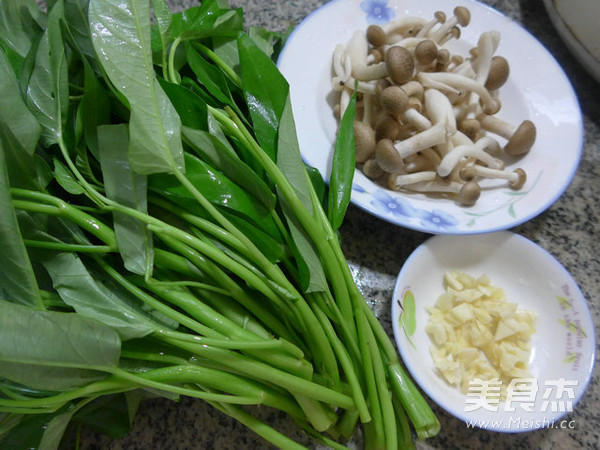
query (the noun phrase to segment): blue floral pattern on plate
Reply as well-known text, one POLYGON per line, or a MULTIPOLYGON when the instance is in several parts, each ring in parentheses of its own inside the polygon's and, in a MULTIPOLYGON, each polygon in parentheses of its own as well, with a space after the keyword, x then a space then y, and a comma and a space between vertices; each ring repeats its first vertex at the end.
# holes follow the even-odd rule
POLYGON ((428 229, 446 230, 454 227, 460 222, 452 215, 439 209, 428 210, 416 208, 406 200, 400 197, 390 195, 390 193, 384 190, 376 190, 371 193, 372 198, 371 203, 374 209, 382 215, 415 220, 428 229))
POLYGON ((388 7, 388 1, 376 0, 363 0, 360 5, 361 10, 367 14, 367 23, 374 24, 382 24, 387 22, 391 20, 395 15, 394 9, 388 7))

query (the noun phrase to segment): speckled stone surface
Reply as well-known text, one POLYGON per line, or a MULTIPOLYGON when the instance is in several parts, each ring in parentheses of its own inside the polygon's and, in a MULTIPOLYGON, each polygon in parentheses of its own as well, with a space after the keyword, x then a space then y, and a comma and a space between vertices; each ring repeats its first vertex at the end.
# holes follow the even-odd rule
MULTIPOLYGON (((600 87, 577 62, 555 32, 541 0, 488 0, 484 2, 520 23, 536 37, 553 54, 572 82, 580 102, 584 118, 585 138, 582 160, 574 179, 562 197, 546 211, 531 221, 511 230, 532 240, 553 254, 573 276, 587 299, 597 331, 600 323, 600 87)), ((179 403, 157 399, 144 402, 135 419, 131 433, 125 438, 116 441, 84 430, 81 436, 81 449, 142 449, 146 450, 225 449, 249 450, 270 448, 266 443, 239 424, 199 401, 184 399, 179 403)), ((406 257, 429 236, 394 226, 375 218, 351 206, 341 231, 344 249, 358 284, 384 324, 390 331, 389 314, 391 297, 395 279, 406 257)), ((419 449, 561 449, 598 448, 600 440, 600 366, 596 363, 592 380, 579 404, 565 419, 573 421, 574 429, 545 429, 527 433, 507 434, 469 429, 459 420, 434 406, 442 425, 442 431, 437 437, 416 444, 419 449)), ((321 1, 288 1, 232 0, 232 5, 244 7, 247 25, 257 25, 280 31, 298 22, 325 2, 321 1)), ((315 446, 302 437, 287 419, 269 410, 261 410, 261 417, 309 446, 315 446)), ((169 0, 172 10, 178 10, 196 3, 191 0, 169 0)))

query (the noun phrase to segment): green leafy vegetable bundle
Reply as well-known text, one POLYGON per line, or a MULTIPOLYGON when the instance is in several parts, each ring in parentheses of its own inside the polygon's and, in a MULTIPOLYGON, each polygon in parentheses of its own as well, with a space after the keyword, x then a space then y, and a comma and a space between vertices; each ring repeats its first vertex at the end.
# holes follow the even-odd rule
POLYGON ((355 99, 341 123, 330 186, 326 190, 320 174, 303 164, 298 148, 286 81, 273 62, 286 36, 258 28, 244 29, 242 11, 217 0, 209 0, 175 15, 162 0, 56 0, 41 11, 34 0, 3 0, 0 8, 0 246, 3 262, 0 277, 0 446, 4 448, 57 448, 69 423, 94 423, 113 435, 120 425, 91 420, 103 408, 123 411, 126 423, 144 397, 161 396, 177 400, 181 395, 203 399, 281 448, 299 448, 297 443, 253 416, 247 405, 263 405, 283 411, 318 442, 340 448, 360 425, 367 448, 396 448, 412 446, 411 423, 419 439, 436 434, 440 424, 403 369, 388 336, 357 289, 339 245, 338 229, 346 211, 354 167, 352 123, 355 99))

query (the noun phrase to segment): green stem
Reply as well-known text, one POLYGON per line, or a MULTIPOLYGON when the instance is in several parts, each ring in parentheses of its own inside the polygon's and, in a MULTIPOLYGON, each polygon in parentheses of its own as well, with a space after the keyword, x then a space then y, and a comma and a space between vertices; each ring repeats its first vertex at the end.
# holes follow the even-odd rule
POLYGON ((203 45, 198 42, 193 42, 192 44, 195 48, 214 62, 231 80, 239 89, 242 85, 242 81, 240 76, 212 50, 203 45))
POLYGON ((354 402, 351 397, 308 380, 280 370, 261 362, 230 351, 175 341, 165 337, 164 341, 198 355, 217 362, 223 366, 252 378, 265 381, 283 388, 294 394, 300 394, 318 401, 345 409, 351 409, 355 407, 354 402))
POLYGON ((105 245, 68 244, 60 242, 42 241, 26 239, 22 239, 27 247, 34 248, 65 252, 92 253, 107 253, 114 252, 115 248, 105 245))

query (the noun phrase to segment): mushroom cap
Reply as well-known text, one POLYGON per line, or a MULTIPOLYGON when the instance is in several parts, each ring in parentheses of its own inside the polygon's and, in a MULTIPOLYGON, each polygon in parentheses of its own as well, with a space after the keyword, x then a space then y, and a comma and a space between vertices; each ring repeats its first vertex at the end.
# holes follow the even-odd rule
POLYGON ((465 166, 460 169, 459 174, 460 178, 466 182, 474 180, 477 176, 477 171, 475 167, 471 166, 465 166))
POLYGON ((393 174, 401 173, 404 167, 404 163, 402 158, 394 146, 393 141, 389 139, 383 139, 378 141, 376 145, 375 158, 378 164, 385 172, 393 174))
POLYGON ((387 39, 385 31, 378 25, 373 24, 368 26, 366 33, 367 41, 375 47, 381 47, 387 43, 387 39))
POLYGON ((525 183, 527 179, 526 173, 522 168, 518 168, 513 171, 513 173, 517 175, 517 177, 516 181, 511 181, 509 184, 510 187, 515 190, 521 189, 525 183))
POLYGON ((401 126, 399 122, 393 117, 388 114, 382 114, 378 119, 375 125, 375 131, 376 141, 386 138, 393 140, 396 140, 399 134, 401 126))
POLYGON ((360 121, 355 121, 354 124, 355 150, 355 159, 358 164, 364 162, 373 156, 375 152, 376 143, 375 136, 375 132, 371 126, 364 122, 360 121))
POLYGON ((368 55, 372 58, 372 63, 375 64, 379 63, 383 61, 383 55, 382 51, 378 48, 371 48, 369 51, 368 55))
POLYGON ((444 67, 450 62, 450 54, 449 50, 445 48, 441 48, 437 53, 436 58, 437 56, 437 63, 439 66, 444 67))
POLYGON ((416 46, 414 51, 415 55, 415 58, 419 64, 426 65, 433 63, 437 56, 438 51, 437 46, 434 42, 428 39, 426 39, 419 42, 416 46))
POLYGON ((485 87, 490 91, 498 89, 505 84, 509 76, 510 70, 509 65, 506 59, 499 55, 492 56, 490 71, 487 79, 485 83, 485 87))
POLYGON ((471 17, 470 11, 465 7, 461 6, 457 6, 459 7, 454 8, 453 12, 459 24, 464 27, 468 25, 470 23, 471 17))
POLYGON ((438 22, 439 23, 444 23, 446 20, 446 14, 442 11, 439 10, 434 12, 434 17, 438 22))
POLYGON ((386 66, 390 79, 396 84, 404 84, 412 78, 415 67, 415 63, 412 54, 404 47, 395 45, 391 47, 386 51, 385 58, 386 66))
POLYGON ((510 155, 515 156, 520 156, 526 154, 532 147, 536 138, 536 128, 533 122, 529 120, 524 120, 515 131, 504 147, 504 151, 510 155))
POLYGON ((365 162, 362 168, 362 171, 366 177, 373 180, 381 177, 385 172, 381 168, 375 159, 371 158, 365 162))
POLYGON ((460 190, 458 194, 458 201, 462 204, 466 206, 471 206, 475 204, 479 198, 481 194, 481 189, 479 184, 475 181, 467 181, 460 190))
POLYGON ((400 87, 395 85, 391 85, 382 90, 380 96, 380 103, 383 109, 389 114, 393 116, 397 116, 404 112, 407 109, 409 98, 405 91, 400 87))
POLYGON ((462 132, 468 137, 472 140, 475 141, 477 137, 481 130, 481 125, 478 119, 471 118, 466 118, 458 123, 458 129, 462 132))

